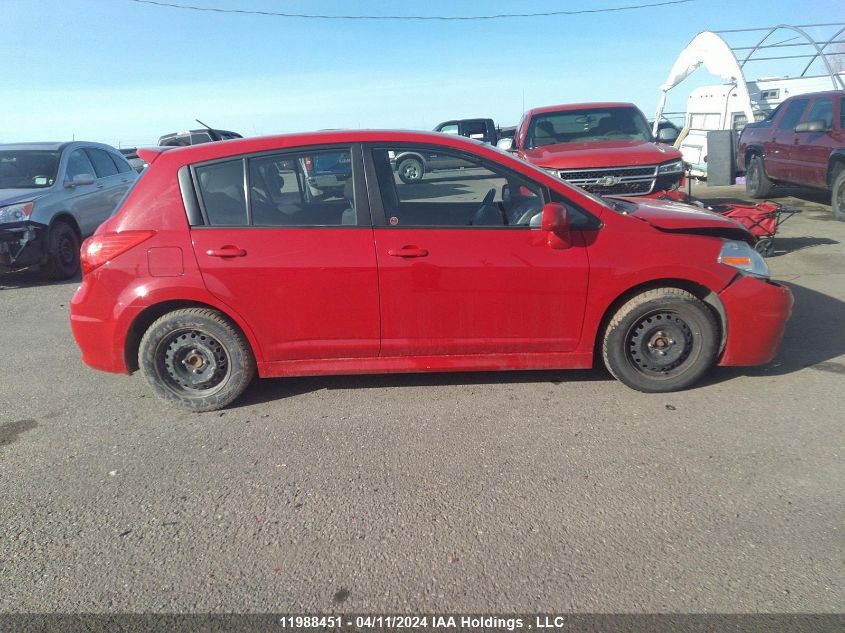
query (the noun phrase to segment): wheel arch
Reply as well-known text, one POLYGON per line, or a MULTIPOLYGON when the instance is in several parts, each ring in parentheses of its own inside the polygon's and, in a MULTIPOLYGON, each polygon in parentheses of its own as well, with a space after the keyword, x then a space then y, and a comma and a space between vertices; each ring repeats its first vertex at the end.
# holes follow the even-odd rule
POLYGON ((763 147, 758 144, 749 144, 745 149, 744 155, 745 159, 745 167, 747 172, 749 162, 753 156, 759 156, 764 161, 764 154, 763 147))
POLYGON ((839 167, 845 167, 845 149, 837 149, 832 152, 828 160, 827 177, 827 184, 829 188, 832 188, 835 175, 839 167))
POLYGON ((594 364, 600 363, 602 355, 600 351, 607 328, 613 317, 624 304, 634 297, 645 292, 659 288, 674 288, 687 291, 707 305, 717 319, 719 326, 719 355, 724 350, 727 334, 727 315, 723 304, 717 293, 709 288, 697 282, 680 278, 662 278, 641 283, 627 289, 614 299, 605 310, 597 328, 593 345, 594 364))
POLYGON ((55 214, 54 214, 50 221, 49 226, 50 229, 59 222, 64 222, 70 225, 74 230, 81 243, 83 235, 75 217, 70 213, 66 211, 61 211, 55 214))
POLYGON ((175 310, 190 308, 200 308, 213 310, 222 314, 244 337, 257 360, 261 358, 260 351, 256 346, 250 332, 246 332, 239 319, 217 305, 195 300, 167 300, 156 303, 145 308, 133 320, 126 334, 124 349, 124 362, 130 374, 139 370, 138 357, 141 339, 152 323, 162 316, 175 310))

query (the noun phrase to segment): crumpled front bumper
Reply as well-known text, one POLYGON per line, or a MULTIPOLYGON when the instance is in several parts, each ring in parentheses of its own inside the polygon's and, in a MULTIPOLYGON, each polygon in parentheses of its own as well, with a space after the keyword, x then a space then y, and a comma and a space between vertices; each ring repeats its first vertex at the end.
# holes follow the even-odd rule
POLYGON ((718 295, 725 309, 727 324, 727 332, 726 343, 718 365, 727 366, 748 366, 764 364, 772 360, 778 352, 784 333, 787 322, 791 314, 794 301, 792 293, 786 286, 770 281, 747 276, 741 276, 718 295))
POLYGON ((47 227, 38 223, 27 221, 0 225, 0 268, 19 268, 42 263, 44 252, 42 235, 47 227))

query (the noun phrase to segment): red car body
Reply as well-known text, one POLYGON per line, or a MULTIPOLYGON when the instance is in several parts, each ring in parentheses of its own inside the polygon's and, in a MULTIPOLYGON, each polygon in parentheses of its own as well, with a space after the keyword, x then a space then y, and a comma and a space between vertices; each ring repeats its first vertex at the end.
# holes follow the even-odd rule
MULTIPOLYGON (((653 141, 645 117, 635 105, 630 103, 578 103, 534 108, 526 112, 516 129, 513 148, 521 158, 570 182, 599 195, 613 195, 684 198, 682 188, 684 175, 683 166, 668 174, 657 173, 660 166, 681 163, 682 155, 679 150, 669 145, 653 141), (643 128, 635 131, 643 133, 625 135, 617 127, 606 137, 590 133, 559 134, 559 141, 538 146, 531 142, 531 131, 538 120, 552 114, 593 113, 599 126, 604 113, 626 113, 626 118, 638 120, 643 128)), ((591 123, 584 123, 586 129, 591 123)))
POLYGON ((251 348, 259 376, 565 368, 592 367, 597 343, 614 309, 627 298, 658 285, 684 289, 702 299, 719 319, 719 365, 756 365, 775 356, 793 301, 785 286, 746 275, 718 261, 724 238, 751 240, 747 232, 735 222, 697 208, 671 202, 639 199, 622 214, 593 196, 500 151, 462 138, 426 133, 366 131, 328 132, 226 141, 176 149, 141 150, 150 167, 113 217, 106 221, 83 248, 84 276, 71 304, 71 326, 85 362, 96 369, 127 374, 137 369, 139 341, 153 321, 170 310, 194 306, 216 309, 240 329, 251 348), (366 165, 369 148, 387 144, 460 152, 505 169, 592 218, 594 223, 558 239, 540 226, 405 228, 387 217, 366 165), (360 211, 357 225, 338 227, 223 227, 190 225, 190 167, 232 157, 263 156, 269 152, 338 146, 351 148, 355 164, 363 156, 365 169, 355 168, 355 201, 360 211), (115 255, 100 251, 113 247, 115 255))

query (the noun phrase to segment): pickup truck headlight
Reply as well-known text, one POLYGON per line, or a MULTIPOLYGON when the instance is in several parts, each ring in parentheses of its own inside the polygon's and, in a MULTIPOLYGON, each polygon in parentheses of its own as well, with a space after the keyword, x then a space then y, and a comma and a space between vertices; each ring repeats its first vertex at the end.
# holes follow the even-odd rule
POLYGON ((725 239, 722 248, 718 258, 719 263, 733 267, 753 276, 765 279, 769 277, 769 270, 765 261, 762 256, 744 241, 730 240, 725 239))
POLYGON ((657 174, 661 175, 679 173, 684 171, 684 167, 683 160, 677 160, 671 162, 659 165, 657 170, 657 174))
POLYGON ((27 202, 0 207, 0 224, 4 224, 21 222, 27 220, 32 212, 33 204, 32 202, 27 202))

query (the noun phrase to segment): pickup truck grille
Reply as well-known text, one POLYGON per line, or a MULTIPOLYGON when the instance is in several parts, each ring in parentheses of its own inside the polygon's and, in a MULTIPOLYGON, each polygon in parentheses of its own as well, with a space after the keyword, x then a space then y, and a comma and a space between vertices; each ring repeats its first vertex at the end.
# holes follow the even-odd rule
POLYGON ((657 168, 656 164, 646 166, 584 170, 561 170, 557 172, 559 177, 592 193, 602 195, 641 195, 651 193, 654 187, 657 168))

